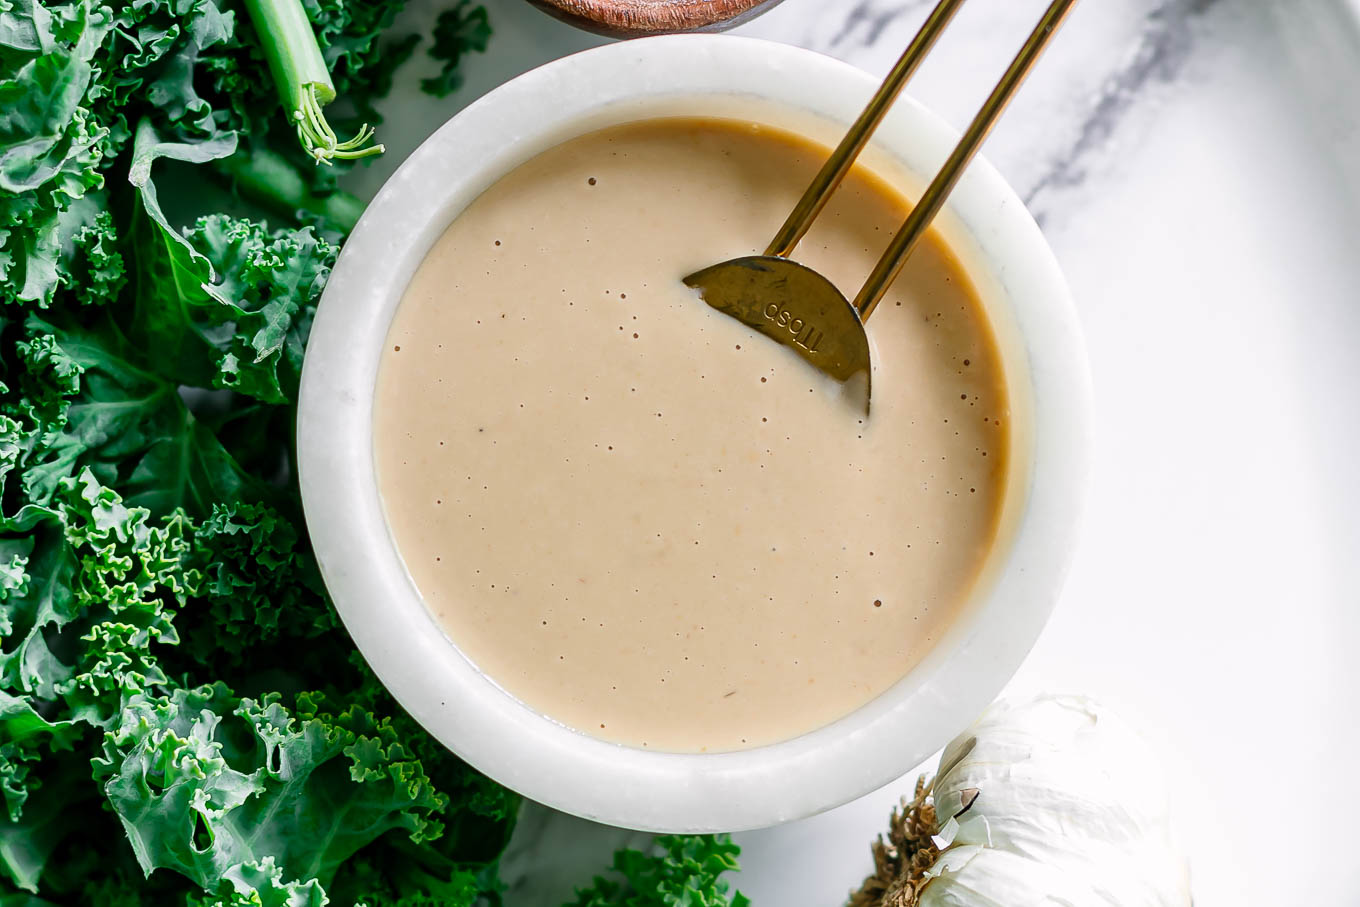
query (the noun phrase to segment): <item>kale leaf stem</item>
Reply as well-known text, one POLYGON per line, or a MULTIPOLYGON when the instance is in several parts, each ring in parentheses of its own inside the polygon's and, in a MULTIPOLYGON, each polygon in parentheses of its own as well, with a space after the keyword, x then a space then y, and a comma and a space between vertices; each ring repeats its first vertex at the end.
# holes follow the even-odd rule
POLYGON ((375 133, 366 123, 352 139, 341 141, 324 116, 322 108, 336 98, 336 92, 313 29, 300 0, 244 0, 285 111, 296 128, 300 144, 317 163, 330 165, 334 159, 355 159, 383 153, 384 145, 368 143, 375 133))

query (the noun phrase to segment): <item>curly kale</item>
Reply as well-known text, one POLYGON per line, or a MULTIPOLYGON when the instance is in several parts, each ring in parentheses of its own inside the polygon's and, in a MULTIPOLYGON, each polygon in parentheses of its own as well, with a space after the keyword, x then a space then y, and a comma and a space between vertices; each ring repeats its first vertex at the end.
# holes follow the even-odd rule
MULTIPOLYGON (((281 149, 290 138, 242 0, 0 0, 0 904, 28 907, 215 907, 336 904, 420 902, 469 907, 497 887, 494 864, 511 830, 518 801, 434 742, 398 707, 354 653, 327 600, 301 519, 289 433, 310 322, 344 233, 360 206, 281 149), (278 225, 210 210, 181 214, 219 171, 252 181, 278 225)), ((362 117, 389 84, 395 59, 382 35, 401 5, 308 0, 303 6, 337 88, 362 117)))
MULTIPOLYGON (((163 142, 188 145, 235 142, 225 153, 214 153, 219 168, 234 177, 260 170, 252 157, 266 155, 264 167, 276 180, 245 180, 253 199, 288 216, 300 206, 338 219, 342 229, 352 226, 357 208, 337 187, 332 168, 308 167, 269 78, 265 53, 243 0, 71 0, 0 0, 0 300, 49 306, 60 285, 97 302, 115 297, 121 265, 115 262, 117 222, 107 217, 106 178, 122 159, 143 121, 163 142)), ((395 68, 413 53, 417 37, 384 37, 403 2, 355 3, 338 0, 306 0, 302 5, 335 90, 350 112, 335 118, 340 129, 354 131, 361 122, 379 122, 373 103, 390 89, 395 68)), ((465 51, 486 47, 485 11, 459 8, 460 21, 472 24, 438 37, 432 52, 446 60, 445 82, 456 78, 456 59, 465 51)))
POLYGON ((659 837, 650 852, 627 849, 616 852, 613 865, 614 878, 596 877, 591 887, 577 891, 576 900, 563 907, 673 907, 680 904, 689 907, 749 907, 750 901, 739 892, 729 894, 729 884, 722 876, 739 868, 736 859, 741 849, 726 835, 677 835, 659 837))
POLYGON ((468 0, 459 0, 441 14, 436 21, 430 55, 442 64, 438 76, 423 79, 421 85, 423 91, 436 97, 446 97, 462 85, 461 61, 468 52, 485 52, 491 31, 485 8, 468 0))

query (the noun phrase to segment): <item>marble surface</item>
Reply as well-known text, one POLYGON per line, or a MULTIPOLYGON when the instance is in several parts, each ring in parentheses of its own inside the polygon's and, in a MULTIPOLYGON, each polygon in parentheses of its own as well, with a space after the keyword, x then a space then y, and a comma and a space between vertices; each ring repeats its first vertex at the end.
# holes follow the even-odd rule
MULTIPOLYGON (((1351 818, 1360 810, 1360 777, 1352 770, 1360 735, 1360 358, 1352 352, 1360 338, 1360 161, 1354 86, 1360 75, 1360 41, 1341 0, 1117 0, 1082 4, 985 151, 1038 216, 1069 277, 1090 344, 1097 397, 1097 473, 1083 542, 1057 612, 1009 691, 1077 691, 1099 696, 1147 733, 1168 765, 1198 905, 1360 905, 1360 868, 1351 818)), ((745 851, 738 885, 760 907, 835 907, 870 867, 868 845, 915 771, 896 784, 811 820, 737 836, 745 851)), ((419 63, 402 72, 382 133, 390 155, 350 181, 358 192, 372 192, 406 153, 457 109, 519 71, 598 42, 511 0, 485 0, 497 31, 490 53, 469 62, 464 89, 441 102, 416 93, 419 63)), ((903 47, 934 0, 789 0, 740 32, 815 48, 882 75, 903 47)), ((909 90, 961 126, 966 121, 1044 5, 1043 0, 974 0, 909 90)), ((645 842, 646 836, 597 826, 529 804, 504 863, 510 907, 554 907, 620 844, 645 842)), ((400 24, 427 33, 439 3, 417 0, 400 24)))

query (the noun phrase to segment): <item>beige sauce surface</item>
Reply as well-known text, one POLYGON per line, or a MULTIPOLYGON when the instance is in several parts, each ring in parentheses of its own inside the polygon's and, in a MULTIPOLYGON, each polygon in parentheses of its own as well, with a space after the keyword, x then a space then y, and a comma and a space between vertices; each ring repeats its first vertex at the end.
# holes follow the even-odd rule
MULTIPOLYGON (((389 335, 374 406, 378 477, 393 535, 421 594, 451 639, 490 677, 529 706, 586 734, 659 751, 721 751, 775 742, 825 725, 873 699, 909 672, 965 602, 996 531, 1008 445, 1007 404, 994 342, 966 276, 934 234, 923 243, 868 325, 875 358, 873 410, 868 421, 835 398, 824 380, 793 353, 706 306, 679 279, 699 267, 763 249, 826 154, 779 131, 720 121, 661 120, 606 130, 556 147, 515 170, 475 201, 436 243, 407 290, 389 335)), ((854 173, 795 254, 852 296, 906 213, 906 203, 867 173, 854 173)))

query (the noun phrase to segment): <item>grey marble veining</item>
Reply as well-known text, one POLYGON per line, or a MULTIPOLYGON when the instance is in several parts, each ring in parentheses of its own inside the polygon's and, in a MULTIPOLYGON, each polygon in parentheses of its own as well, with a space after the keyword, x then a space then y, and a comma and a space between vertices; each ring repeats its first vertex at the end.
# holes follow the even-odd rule
POLYGON ((831 39, 830 47, 842 46, 849 40, 857 41, 863 46, 872 46, 880 40, 889 26, 905 17, 914 15, 919 10, 927 10, 935 4, 930 0, 915 0, 884 5, 877 4, 869 0, 861 0, 844 13, 843 22, 831 39))
POLYGON ((1075 138, 1067 147, 1050 158, 1046 170, 1022 192, 1025 201, 1042 225, 1046 215, 1044 196, 1048 190, 1059 187, 1069 189, 1080 184, 1085 176, 1084 159, 1103 148, 1117 131, 1125 116, 1145 95, 1151 83, 1171 84, 1180 77, 1192 56, 1196 43, 1204 38, 1201 18, 1223 0, 1165 0, 1148 11, 1142 29, 1120 65, 1106 76, 1091 97, 1075 138))
MULTIPOLYGON (((1157 4, 1140 0, 1112 5, 1080 4, 983 151, 1026 196, 1062 162, 1081 137, 1083 124, 1103 89, 1153 27, 1157 4)), ((961 128, 974 114, 1047 5, 1039 0, 1021 0, 1007 4, 977 3, 965 5, 907 91, 961 128)), ((924 0, 862 0, 852 3, 799 3, 795 0, 748 27, 748 32, 796 43, 848 60, 875 74, 886 73, 933 4, 924 0)))

